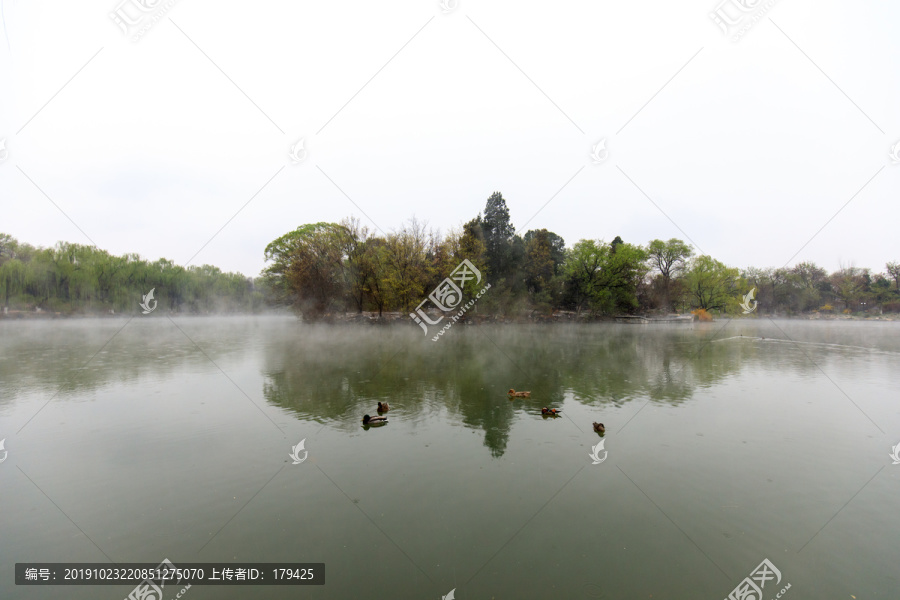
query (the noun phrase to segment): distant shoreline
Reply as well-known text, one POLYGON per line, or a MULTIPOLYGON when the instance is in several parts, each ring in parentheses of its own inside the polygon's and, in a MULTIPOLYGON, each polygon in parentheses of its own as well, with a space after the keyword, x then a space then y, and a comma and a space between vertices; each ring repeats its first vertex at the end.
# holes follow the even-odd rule
MULTIPOLYGON (((511 316, 475 314, 459 320, 460 325, 520 324, 572 324, 621 323, 627 320, 633 320, 635 324, 653 324, 670 325, 693 324, 702 322, 695 318, 691 322, 683 319, 692 315, 592 315, 588 313, 577 314, 573 312, 559 311, 551 315, 543 314, 530 314, 511 316)), ((6 313, 0 312, 0 322, 94 319, 102 319, 178 317, 292 317, 299 319, 303 317, 288 311, 269 311, 257 313, 160 313, 156 315, 143 315, 139 313, 77 313, 65 314, 60 312, 10 311, 6 313)), ((715 317, 712 322, 730 320, 749 322, 771 319, 801 321, 880 321, 889 322, 900 321, 900 312, 877 315, 859 315, 808 313, 797 315, 782 315, 756 314, 746 317, 740 315, 715 317)), ((379 316, 376 312, 330 314, 307 322, 311 324, 366 324, 373 325, 416 324, 406 313, 386 312, 379 316)))

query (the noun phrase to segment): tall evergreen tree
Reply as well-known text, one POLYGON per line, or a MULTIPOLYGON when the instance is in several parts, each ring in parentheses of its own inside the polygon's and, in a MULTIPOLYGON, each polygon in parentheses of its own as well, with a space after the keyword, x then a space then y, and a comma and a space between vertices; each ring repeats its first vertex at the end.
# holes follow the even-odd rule
POLYGON ((512 267, 511 262, 512 240, 515 233, 515 227, 511 224, 509 211, 505 200, 500 192, 494 192, 487 200, 481 224, 486 250, 487 262, 492 274, 496 277, 501 278, 508 276, 512 267))
POLYGON ((620 236, 616 236, 611 243, 610 247, 612 252, 610 253, 615 254, 616 250, 618 246, 624 243, 620 236))

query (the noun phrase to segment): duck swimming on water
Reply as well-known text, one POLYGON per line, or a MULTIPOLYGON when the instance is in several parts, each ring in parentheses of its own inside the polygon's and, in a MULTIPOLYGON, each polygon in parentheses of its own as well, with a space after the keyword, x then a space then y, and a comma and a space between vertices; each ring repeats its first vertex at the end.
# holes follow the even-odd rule
POLYGON ((515 391, 514 389, 510 389, 508 393, 509 397, 530 398, 531 391, 515 391))
POLYGON ((594 422, 593 424, 593 428, 595 432, 602 433, 600 434, 605 433, 605 427, 603 423, 594 422))
POLYGON ((381 413, 389 411, 389 406, 387 402, 381 403, 383 402, 378 402, 377 408, 377 412, 381 413))
POLYGON ((371 417, 367 414, 363 417, 362 421, 364 425, 379 425, 387 423, 387 418, 382 416, 371 417))

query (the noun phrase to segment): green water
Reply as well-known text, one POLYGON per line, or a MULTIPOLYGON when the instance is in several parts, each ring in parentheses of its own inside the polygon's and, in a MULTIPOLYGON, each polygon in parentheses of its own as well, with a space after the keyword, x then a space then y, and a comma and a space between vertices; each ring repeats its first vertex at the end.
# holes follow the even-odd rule
POLYGON ((766 557, 781 571, 782 582, 765 586, 765 600, 790 583, 784 598, 895 598, 900 585, 895 567, 900 548, 900 469, 888 455, 900 439, 900 323, 749 321, 686 325, 642 325, 454 327, 435 343, 417 327, 310 327, 289 318, 149 318, 0 323, 0 434, 9 453, 0 470, 0 598, 122 599, 133 586, 15 587, 12 568, 16 562, 325 562, 327 583, 320 587, 193 587, 182 596, 191 600, 254 598, 441 598, 455 588, 456 599, 724 598, 766 557), (360 420, 379 400, 391 403, 388 425, 363 430, 360 420), (288 454, 303 439, 309 458, 295 466, 288 454), (508 400, 507 389, 531 390, 531 399, 508 400), (541 406, 563 409, 559 419, 541 417, 541 406), (602 462, 594 465, 590 453, 603 439, 602 462), (592 431, 592 421, 606 423, 605 438, 592 431))

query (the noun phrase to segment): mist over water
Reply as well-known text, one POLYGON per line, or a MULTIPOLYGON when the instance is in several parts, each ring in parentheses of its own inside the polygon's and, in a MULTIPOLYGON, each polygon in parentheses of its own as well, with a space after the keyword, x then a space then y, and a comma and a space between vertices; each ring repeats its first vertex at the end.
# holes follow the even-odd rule
MULTIPOLYGON (((801 597, 885 597, 898 588, 893 573, 900 521, 894 508, 900 470, 887 455, 900 440, 896 378, 900 357, 897 322, 719 321, 694 325, 455 326, 435 343, 416 326, 306 325, 291 317, 175 318, 0 322, 0 436, 9 454, 0 473, 0 598, 124 598, 131 586, 16 588, 11 573, 16 562, 325 562, 326 586, 254 588, 250 596, 264 598, 438 598, 455 588, 459 598, 723 598, 766 557, 801 597), (381 402, 389 402, 388 425, 363 429, 361 419, 381 402), (303 440, 309 455, 302 464, 292 465, 291 448, 303 440), (607 459, 592 465, 591 451, 602 439, 607 459), (531 391, 530 398, 507 399, 509 388, 531 391), (543 406, 562 410, 559 418, 542 417, 543 406), (606 424, 604 438, 591 430, 594 420, 606 424)), ((247 598, 242 588, 192 586, 188 598, 247 598)))

